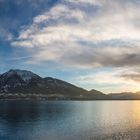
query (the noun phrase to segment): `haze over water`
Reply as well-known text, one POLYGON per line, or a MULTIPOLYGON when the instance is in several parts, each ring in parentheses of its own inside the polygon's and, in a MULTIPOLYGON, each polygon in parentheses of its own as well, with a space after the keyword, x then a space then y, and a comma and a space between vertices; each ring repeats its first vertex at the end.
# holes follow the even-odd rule
POLYGON ((0 101, 0 139, 3 140, 67 140, 90 140, 95 139, 93 140, 100 139, 107 140, 109 139, 118 140, 122 139, 127 140, 129 139, 138 140, 140 139, 140 101, 83 101, 85 102, 79 101, 0 101))

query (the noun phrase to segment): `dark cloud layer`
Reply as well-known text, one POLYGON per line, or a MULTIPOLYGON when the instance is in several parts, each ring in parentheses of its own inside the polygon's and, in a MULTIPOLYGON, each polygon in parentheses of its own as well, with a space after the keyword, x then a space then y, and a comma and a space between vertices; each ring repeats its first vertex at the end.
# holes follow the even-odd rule
POLYGON ((136 82, 140 82, 140 73, 129 73, 127 74, 121 74, 120 77, 124 78, 126 80, 131 80, 136 82))

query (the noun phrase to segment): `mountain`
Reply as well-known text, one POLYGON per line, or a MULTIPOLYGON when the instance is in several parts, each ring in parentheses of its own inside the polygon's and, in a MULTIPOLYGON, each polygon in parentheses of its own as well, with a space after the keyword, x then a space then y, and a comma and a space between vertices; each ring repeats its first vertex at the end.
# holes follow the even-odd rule
POLYGON ((32 72, 24 70, 20 70, 16 69, 17 70, 10 70, 0 75, 0 99, 38 99, 57 100, 135 100, 140 99, 140 92, 133 93, 131 92, 114 93, 106 94, 103 93, 94 89, 88 91, 82 88, 76 86, 64 81, 55 78, 49 77, 43 78, 32 72))
POLYGON ((0 97, 1 99, 6 98, 22 98, 31 99, 35 98, 48 99, 75 99, 82 100, 91 99, 96 96, 92 95, 99 91, 97 91, 93 93, 91 93, 86 90, 71 84, 61 80, 50 77, 43 78, 29 71, 23 70, 9 70, 9 71, 5 73, 0 75, 0 97))
POLYGON ((94 89, 90 90, 89 92, 91 99, 102 100, 108 99, 108 96, 105 94, 101 92, 94 89))
POLYGON ((140 100, 140 92, 133 93, 131 92, 123 92, 121 93, 114 93, 108 94, 108 98, 114 100, 140 100))

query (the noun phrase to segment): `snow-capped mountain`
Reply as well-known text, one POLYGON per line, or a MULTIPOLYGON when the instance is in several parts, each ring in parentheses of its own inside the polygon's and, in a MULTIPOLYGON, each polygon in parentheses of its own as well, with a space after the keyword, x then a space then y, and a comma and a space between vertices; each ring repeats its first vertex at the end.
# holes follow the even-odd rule
POLYGON ((33 78, 41 78, 39 76, 29 71, 25 70, 20 70, 18 69, 14 70, 12 69, 2 75, 3 76, 7 78, 5 79, 7 79, 13 76, 19 76, 23 81, 27 82, 33 78))
POLYGON ((88 91, 84 89, 77 87, 71 84, 61 80, 50 77, 43 78, 29 71, 23 70, 9 70, 9 71, 5 73, 0 75, 0 94, 2 95, 6 95, 10 94, 14 95, 18 94, 31 95, 35 95, 39 96, 39 95, 47 97, 52 97, 59 98, 57 97, 66 98, 78 98, 87 97, 88 93, 88 91))
POLYGON ((23 70, 9 70, 9 71, 5 73, 0 75, 0 92, 12 92, 10 91, 16 88, 23 87, 21 86, 26 86, 34 79, 40 79, 42 78, 37 75, 29 71, 23 70))

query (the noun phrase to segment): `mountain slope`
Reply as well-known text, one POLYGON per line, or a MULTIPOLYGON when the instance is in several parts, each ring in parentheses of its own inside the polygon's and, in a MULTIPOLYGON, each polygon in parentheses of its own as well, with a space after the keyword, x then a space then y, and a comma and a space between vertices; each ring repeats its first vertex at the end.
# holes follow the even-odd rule
POLYGON ((89 93, 90 95, 88 96, 92 99, 101 100, 108 99, 108 96, 105 94, 101 92, 94 89, 90 90, 89 93))
POLYGON ((0 75, 0 92, 1 98, 10 98, 8 97, 14 98, 18 97, 19 98, 24 98, 22 97, 31 98, 42 98, 57 99, 55 98, 64 99, 82 99, 80 100, 90 99, 92 93, 90 93, 86 90, 61 80, 49 77, 43 78, 29 71, 21 70, 9 70, 9 71, 5 73, 0 75))
POLYGON ((101 92, 94 89, 88 91, 82 88, 76 86, 64 81, 50 77, 43 78, 29 71, 23 70, 8 70, 10 71, 4 73, 0 75, 0 99, 46 99, 50 99, 57 100, 55 99, 76 100, 135 100, 140 99, 140 92, 133 93, 129 92, 117 93, 105 94, 101 92))

